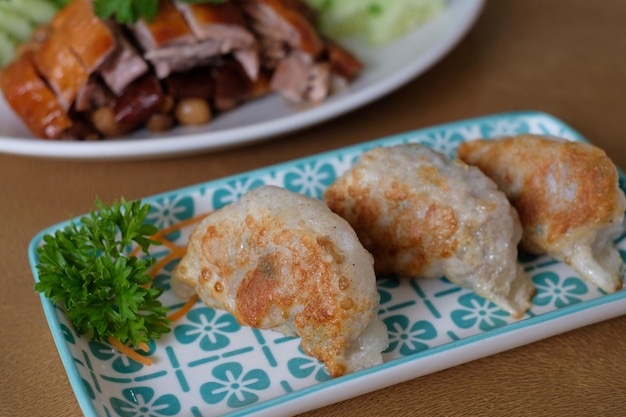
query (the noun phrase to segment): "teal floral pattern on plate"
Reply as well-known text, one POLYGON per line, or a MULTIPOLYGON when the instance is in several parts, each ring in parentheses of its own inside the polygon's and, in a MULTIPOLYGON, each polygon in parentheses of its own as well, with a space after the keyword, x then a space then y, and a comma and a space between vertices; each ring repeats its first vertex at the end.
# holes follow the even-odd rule
POLYGON ((200 388, 200 392, 204 401, 209 404, 218 404, 225 402, 231 408, 240 408, 259 401, 259 393, 266 389, 270 386, 270 379, 267 373, 261 369, 244 370, 243 366, 237 362, 227 362, 214 367, 211 372, 215 380, 204 383, 200 388))
POLYGON ((174 334, 178 342, 182 344, 188 344, 196 342, 198 346, 201 350, 208 351, 219 350, 226 347, 230 344, 229 334, 236 332, 240 329, 240 326, 232 315, 224 313, 208 307, 194 309, 187 314, 187 319, 191 322, 188 324, 182 324, 174 327, 174 334))
MULTIPOLYGON (((520 254, 520 259, 537 288, 530 311, 520 319, 514 319, 486 300, 444 278, 432 280, 407 280, 392 276, 379 276, 380 316, 388 329, 390 340, 382 365, 337 379, 331 379, 322 364, 304 354, 297 338, 241 326, 228 313, 212 309, 199 302, 181 319, 172 324, 172 332, 150 345, 148 354, 154 362, 151 366, 142 365, 117 352, 106 343, 88 341, 76 334, 59 309, 42 298, 43 307, 69 377, 83 411, 87 416, 182 416, 201 417, 261 413, 274 416, 291 414, 364 393, 400 380, 408 379, 483 356, 484 346, 492 353, 517 346, 542 337, 626 312, 624 291, 608 295, 586 284, 568 266, 549 258, 520 254), (596 312, 591 320, 588 311, 596 312)), ((325 188, 350 167, 362 152, 373 147, 418 141, 454 158, 459 143, 479 137, 491 138, 528 132, 559 136, 574 140, 584 140, 579 134, 558 119, 544 113, 522 112, 472 119, 406 133, 142 199, 152 205, 149 221, 163 229, 236 201, 246 191, 264 184, 278 185, 319 199, 325 188)), ((175 297, 170 288, 170 274, 178 260, 170 257, 164 260, 154 282, 165 289, 161 300, 175 311, 186 302, 175 297)), ((184 246, 193 228, 191 224, 164 236, 173 244, 160 247, 152 254, 160 260, 168 256, 171 246, 184 246)), ((43 231, 32 241, 29 254, 36 280, 36 248, 43 236, 68 223, 63 223, 43 231)), ((620 252, 626 255, 626 243, 623 238, 618 241, 620 252)))
POLYGON ((175 416, 180 412, 181 408, 179 400, 175 395, 167 394, 157 397, 153 388, 147 387, 126 388, 121 391, 122 398, 115 397, 111 398, 111 405, 113 410, 121 417, 142 417, 175 416))

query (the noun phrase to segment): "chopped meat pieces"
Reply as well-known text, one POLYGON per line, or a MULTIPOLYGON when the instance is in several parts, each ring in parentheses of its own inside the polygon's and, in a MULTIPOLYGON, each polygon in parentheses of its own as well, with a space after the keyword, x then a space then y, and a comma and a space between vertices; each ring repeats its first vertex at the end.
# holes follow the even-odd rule
POLYGON ((28 51, 20 56, 6 67, 0 74, 0 86, 8 103, 36 135, 40 137, 50 139, 59 137, 61 133, 72 125, 72 121, 67 115, 65 109, 59 102, 55 94, 44 82, 40 77, 34 63, 32 51, 28 51))
POLYGON ((315 11, 299 0, 232 0, 222 3, 189 3, 170 0, 160 0, 158 13, 150 22, 142 19, 133 24, 122 25, 111 19, 100 19, 95 14, 90 0, 73 0, 54 16, 50 23, 37 29, 29 40, 20 47, 16 67, 4 70, 2 91, 11 107, 37 136, 53 139, 94 139, 119 135, 148 126, 151 131, 160 131, 183 122, 173 113, 183 99, 201 99, 207 107, 207 123, 215 116, 271 92, 277 92, 289 102, 318 104, 327 98, 341 81, 345 84, 353 80, 361 69, 361 63, 346 50, 322 37, 315 29, 315 11), (30 98, 17 98, 16 91, 29 91, 30 98), (21 104, 20 100, 30 104, 41 103, 36 110, 21 104), (28 66, 28 71, 21 75, 14 68, 28 66), (27 53, 29 58, 18 58, 27 53))

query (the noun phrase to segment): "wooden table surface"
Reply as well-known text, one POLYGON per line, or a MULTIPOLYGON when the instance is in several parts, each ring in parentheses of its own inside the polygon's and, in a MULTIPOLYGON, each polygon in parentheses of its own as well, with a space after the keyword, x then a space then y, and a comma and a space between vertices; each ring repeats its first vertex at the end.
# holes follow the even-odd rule
MULTIPOLYGON (((374 103, 335 120, 279 139, 238 149, 183 158, 143 161, 95 162, 69 162, 0 155, 0 321, 0 416, 77 416, 81 413, 44 318, 38 295, 32 291, 33 280, 27 257, 27 246, 31 238, 43 228, 90 210, 96 195, 109 202, 122 196, 133 199, 409 130, 482 115, 519 110, 543 110, 563 120, 607 152, 618 166, 626 169, 626 2, 620 0, 589 1, 585 0, 490 0, 472 31, 443 60, 408 85, 374 103)), ((460 415, 539 416, 626 416, 626 317, 620 317, 583 328, 309 412, 306 417, 347 416, 455 416, 460 415)))

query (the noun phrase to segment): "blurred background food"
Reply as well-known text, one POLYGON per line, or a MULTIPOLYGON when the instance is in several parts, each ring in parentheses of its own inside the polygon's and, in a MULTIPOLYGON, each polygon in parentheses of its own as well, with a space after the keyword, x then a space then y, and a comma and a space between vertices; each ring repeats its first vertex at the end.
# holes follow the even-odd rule
POLYGON ((319 29, 328 36, 335 38, 340 38, 348 36, 358 36, 364 38, 370 45, 375 46, 385 44, 415 28, 435 16, 443 10, 446 4, 446 0, 305 0, 310 6, 319 12, 319 29))
MULTIPOLYGON (((305 2, 319 13, 319 29, 330 38, 340 38, 348 36, 359 36, 366 40, 368 44, 375 46, 387 43, 429 20, 443 10, 447 0, 305 0, 305 2)), ((70 0, 0 0, 0 69, 14 58, 17 46, 28 38, 35 27, 49 21, 59 8, 67 4, 70 0)))

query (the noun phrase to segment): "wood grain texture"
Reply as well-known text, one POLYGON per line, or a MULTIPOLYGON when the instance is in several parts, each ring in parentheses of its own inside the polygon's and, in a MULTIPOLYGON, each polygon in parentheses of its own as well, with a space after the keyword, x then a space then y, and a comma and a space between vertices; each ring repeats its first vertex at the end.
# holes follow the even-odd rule
MULTIPOLYGON (((624 113, 626 109, 626 2, 619 0, 589 1, 585 0, 489 0, 475 27, 454 50, 430 70, 401 89, 376 102, 333 121, 262 144, 216 153, 159 161, 119 162, 67 162, 0 155, 0 285, 0 416, 77 416, 82 415, 56 350, 36 294, 32 290, 33 281, 27 258, 27 244, 38 231, 55 223, 90 210, 96 195, 108 203, 121 196, 133 199, 400 132, 471 117, 518 110, 541 110, 559 117, 597 145, 603 148, 619 167, 626 168, 624 113)), ((304 414, 305 417, 430 416, 620 416, 625 415, 626 377, 626 316, 576 330, 503 353, 432 374, 304 414)))

